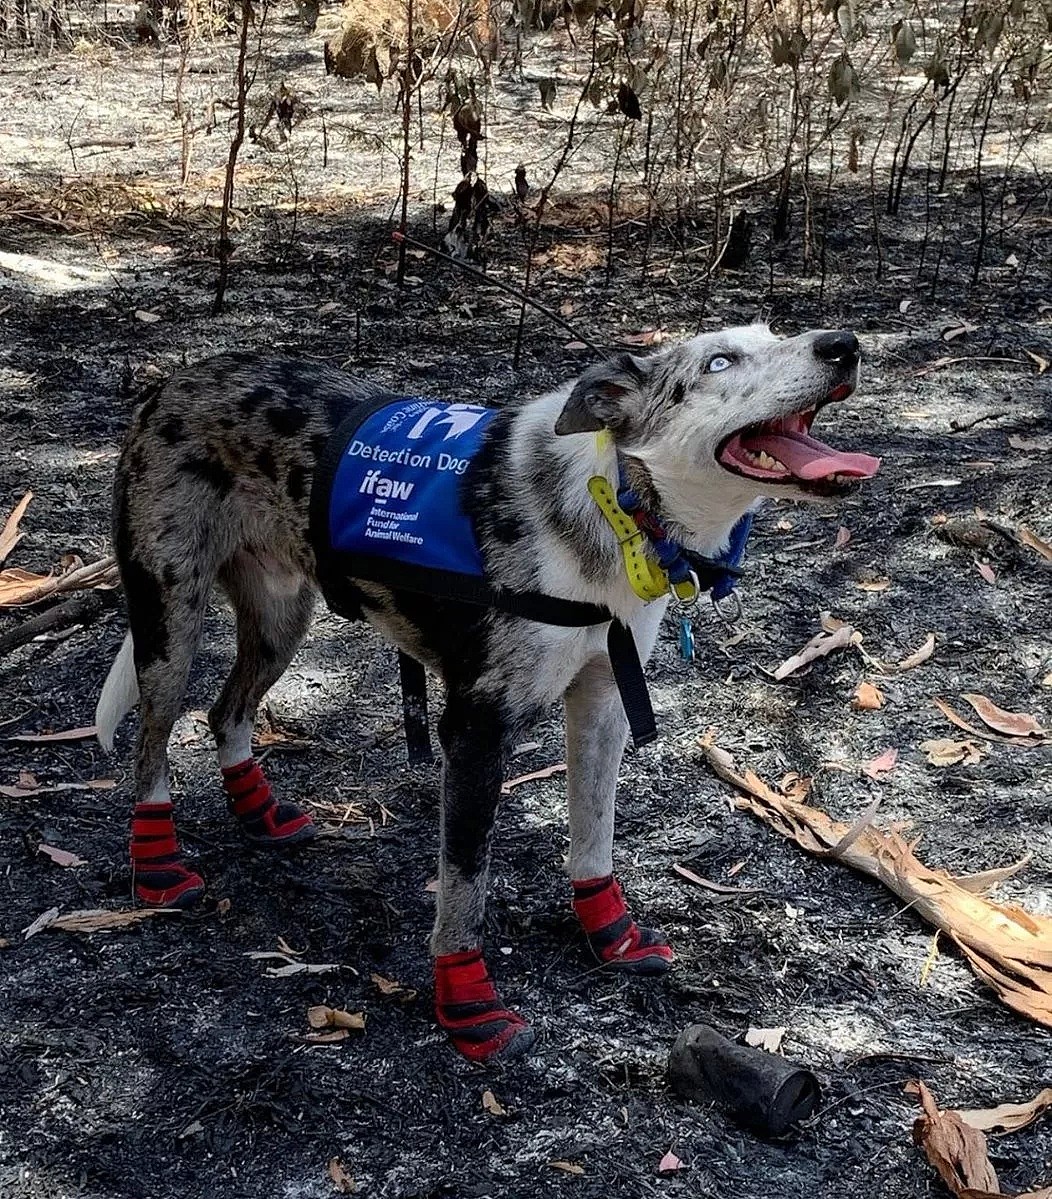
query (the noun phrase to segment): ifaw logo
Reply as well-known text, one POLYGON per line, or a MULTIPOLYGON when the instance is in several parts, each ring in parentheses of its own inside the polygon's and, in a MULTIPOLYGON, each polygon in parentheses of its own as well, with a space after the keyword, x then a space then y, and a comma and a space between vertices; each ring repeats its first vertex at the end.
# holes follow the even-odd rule
POLYGON ((402 499, 409 499, 415 487, 415 483, 385 478, 379 470, 369 470, 363 478, 358 491, 362 494, 375 496, 381 500, 385 500, 389 498, 402 499))
POLYGON ((427 409, 418 419, 406 435, 407 440, 416 440, 421 438, 428 426, 435 422, 439 425, 448 424, 449 428, 442 440, 446 441, 457 437, 473 428, 489 410, 482 406, 454 403, 442 408, 432 407, 427 409))

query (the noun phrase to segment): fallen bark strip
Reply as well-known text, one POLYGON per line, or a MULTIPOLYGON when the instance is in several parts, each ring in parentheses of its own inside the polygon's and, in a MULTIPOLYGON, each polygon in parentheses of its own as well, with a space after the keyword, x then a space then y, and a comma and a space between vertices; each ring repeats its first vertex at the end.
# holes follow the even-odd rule
MULTIPOLYGON (((733 757, 706 737, 699 744, 713 772, 743 793, 735 802, 737 807, 750 812, 813 855, 837 860, 879 880, 929 923, 947 934, 963 953, 975 973, 1007 1006, 1037 1022, 1052 1028, 1052 919, 1009 905, 998 904, 977 893, 976 875, 961 880, 923 865, 897 831, 835 822, 822 810, 778 794, 751 770, 738 773, 733 757)), ((991 884, 1004 872, 989 872, 991 884)))
MULTIPOLYGON (((1043 1110, 1042 1102, 1047 1092, 1043 1092, 1027 1105, 1007 1105, 990 1111, 970 1112, 940 1109, 924 1081, 916 1080, 906 1085, 906 1092, 917 1096, 924 1113, 914 1121, 913 1140, 921 1148, 949 1191, 959 1199, 1013 1199, 1001 1186, 989 1157, 984 1129, 997 1127, 997 1117, 1007 1112, 1009 1117, 1022 1114, 1023 1122, 1014 1125, 1021 1128, 1043 1110)), ((1015 1195, 1014 1199, 1052 1199, 1052 1186, 1015 1195)))
POLYGON ((27 606, 54 595, 76 590, 100 588, 109 589, 117 587, 120 581, 117 565, 113 556, 107 556, 94 562, 76 567, 61 574, 54 575, 39 575, 13 568, 0 572, 0 608, 7 607, 27 606))

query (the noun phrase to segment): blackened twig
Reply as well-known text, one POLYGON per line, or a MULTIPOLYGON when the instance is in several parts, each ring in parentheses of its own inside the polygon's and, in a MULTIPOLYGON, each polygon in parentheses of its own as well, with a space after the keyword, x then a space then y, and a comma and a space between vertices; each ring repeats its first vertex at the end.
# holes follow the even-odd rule
POLYGON ((522 303, 530 306, 540 312, 572 334, 575 338, 594 352, 601 355, 606 352, 583 335, 571 324, 554 311, 514 286, 491 276, 481 270, 430 246, 396 229, 392 234, 392 238, 395 242, 416 248, 440 260, 451 264, 463 271, 478 277, 511 295, 522 303))

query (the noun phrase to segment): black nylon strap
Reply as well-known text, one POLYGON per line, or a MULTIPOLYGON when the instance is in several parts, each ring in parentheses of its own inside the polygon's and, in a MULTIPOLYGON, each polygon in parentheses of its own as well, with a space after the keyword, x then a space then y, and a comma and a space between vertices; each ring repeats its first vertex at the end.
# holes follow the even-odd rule
POLYGON ((657 731, 655 718, 636 645, 630 628, 619 620, 613 620, 610 625, 607 641, 608 652, 614 677, 631 731, 634 745, 638 748, 656 739, 657 731))
POLYGON ((399 650, 398 657, 403 706, 404 730, 410 765, 430 764, 434 761, 429 732, 425 668, 415 659, 399 650))

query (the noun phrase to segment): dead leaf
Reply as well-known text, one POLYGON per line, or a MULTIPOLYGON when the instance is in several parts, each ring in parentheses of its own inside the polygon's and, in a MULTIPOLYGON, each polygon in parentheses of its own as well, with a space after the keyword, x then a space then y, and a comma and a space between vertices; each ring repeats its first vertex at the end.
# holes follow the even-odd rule
POLYGON ((944 326, 941 332, 941 336, 944 341, 951 342, 969 333, 975 332, 979 327, 964 321, 958 321, 951 324, 944 326))
POLYGON ((483 1109, 495 1117, 503 1117, 508 1115, 507 1111, 497 1099, 492 1091, 487 1089, 483 1092, 481 1101, 483 1109))
POLYGON ((302 1034, 290 1034, 290 1039, 307 1044, 337 1044, 349 1038, 349 1030, 342 1028, 324 1031, 314 1031, 302 1034))
POLYGON ((880 709, 884 703, 884 694, 874 685, 865 681, 860 681, 850 702, 850 707, 857 711, 870 711, 880 709))
POLYGON ((56 865, 67 868, 88 865, 87 861, 74 853, 42 843, 38 847, 38 852, 50 858, 56 865))
POLYGON ((42 743, 75 741, 95 737, 97 733, 96 726, 92 725, 58 732, 39 734, 25 734, 9 736, 5 740, 22 743, 42 743))
POLYGON ((298 951, 293 948, 282 935, 279 935, 276 942, 279 950, 284 954, 294 958, 302 957, 306 951, 298 951))
POLYGON ((547 1163, 551 1168, 557 1169, 566 1173, 576 1175, 583 1175, 585 1172, 583 1167, 576 1163, 562 1160, 554 1160, 547 1163))
POLYGON ((0 564, 4 561, 19 542, 24 535, 19 529, 19 525, 33 497, 32 491, 27 491, 8 517, 0 534, 0 564))
POLYGON ((144 323, 154 323, 158 322, 162 319, 160 315, 146 310, 136 310, 135 315, 136 319, 144 323))
MULTIPOLYGON (((761 894, 756 890, 749 890, 715 882, 701 876, 682 864, 674 863, 671 869, 679 876, 696 885, 718 894, 747 896, 761 894)), ((744 864, 740 862, 738 869, 744 864)))
POLYGON ((762 1049, 767 1052, 774 1054, 779 1053, 786 1031, 786 1027, 776 1027, 774 1028, 749 1028, 745 1035, 745 1043, 749 1046, 762 1049))
POLYGON ((1017 1104, 1005 1103, 989 1109, 969 1110, 962 1110, 958 1113, 961 1119, 971 1127, 983 1132, 1009 1133, 1018 1131, 1028 1126, 1052 1106, 1052 1087, 1046 1087, 1032 1099, 1026 1102, 1017 1104))
POLYGON ((1021 525, 1018 530, 1018 534, 1021 541, 1036 552, 1047 561, 1052 562, 1052 545, 1035 534, 1026 526, 1021 525))
POLYGON ((913 1133, 914 1143, 923 1148, 930 1163, 953 1194, 962 1198, 969 1192, 979 1192, 980 1197, 1000 1194, 999 1182, 987 1155, 986 1138, 981 1132, 964 1123, 957 1112, 939 1110, 931 1093, 922 1081, 907 1084, 907 1091, 918 1096, 925 1113, 914 1122, 913 1133))
POLYGON ((890 747, 877 757, 866 763, 863 769, 865 774, 876 780, 889 773, 894 769, 898 758, 898 750, 890 747))
POLYGON ((563 348, 566 350, 578 351, 579 350, 585 350, 589 348, 586 343, 579 341, 571 341, 564 344, 563 348))
POLYGON ((659 1162, 657 1168, 659 1174, 673 1173, 684 1168, 682 1160, 669 1149, 662 1157, 659 1162))
POLYGON ((566 763, 559 763, 514 778, 505 782, 501 787, 502 794, 508 794, 515 788, 527 782, 549 778, 556 774, 565 772, 567 768, 566 763))
POLYGON ((1050 364, 1049 360, 1028 349, 1024 349, 1024 353, 1033 361, 1037 369, 1037 375, 1043 375, 1049 368, 1050 364))
POLYGON ((996 574, 992 567, 987 563, 981 562, 976 562, 976 568, 985 581, 991 585, 996 584, 996 574))
POLYGON ((933 697, 933 703, 951 723, 973 736, 984 740, 1022 747, 1032 747, 1044 744, 1043 740, 1030 737, 1014 737, 1002 735, 987 729, 980 728, 964 719, 948 704, 939 697, 933 697))
POLYGON ((834 545, 837 549, 846 547, 850 542, 852 535, 850 529, 844 526, 840 526, 837 532, 834 545))
POLYGON ((891 585, 891 579, 883 576, 869 580, 858 580, 854 582, 854 586, 859 589, 872 593, 886 591, 891 585))
POLYGON ((217 914, 221 917, 228 915, 232 908, 232 899, 225 897, 218 900, 216 907, 217 914))
POLYGON ((395 998, 402 1002, 409 1002, 415 998, 417 994, 416 990, 405 986, 399 982, 385 977, 377 973, 373 973, 369 976, 382 995, 389 998, 395 998))
POLYGON ((981 760, 982 748, 974 742, 969 740, 959 741, 951 739, 932 739, 921 743, 919 747, 926 755, 929 763, 934 766, 943 767, 960 763, 972 766, 981 760))
POLYGON ((895 668, 900 671, 912 669, 931 658, 935 648, 936 642, 934 633, 929 633, 923 644, 916 651, 900 661, 895 668))
POLYGON ((336 1009, 323 1005, 316 1005, 308 1009, 307 1018, 312 1029, 320 1029, 331 1028, 341 1030, 365 1031, 365 1016, 361 1013, 351 1013, 341 1009, 336 1009))
POLYGON ((338 1157, 332 1157, 327 1164, 327 1171, 330 1179, 338 1192, 344 1194, 354 1193, 357 1189, 356 1184, 346 1170, 338 1157))
POLYGON ((653 329, 634 334, 624 334, 619 337, 619 341, 625 345, 644 347, 660 344, 670 339, 671 335, 666 331, 659 329, 653 329))
POLYGON ((1008 1007, 1047 1027, 1052 1027, 1052 918, 1029 912, 1010 904, 999 904, 976 892, 976 879, 959 880, 924 865, 897 829, 879 829, 869 820, 850 826, 832 819, 819 808, 785 799, 749 769, 739 771, 731 754, 715 745, 710 734, 699 742, 701 749, 714 772, 741 793, 734 805, 748 811, 813 855, 839 861, 878 880, 910 906, 912 912, 948 936, 983 983, 991 988, 1008 1007))
POLYGON ((987 697, 976 693, 962 693, 961 697, 974 709, 984 723, 996 732, 1013 737, 1045 737, 1047 732, 1032 715, 1025 713, 1013 713, 1000 708, 987 697))
POLYGON ((823 657, 837 649, 846 648, 854 642, 856 637, 861 641, 861 635, 856 633, 852 625, 844 624, 833 633, 822 632, 812 638, 800 652, 784 661, 773 673, 775 680, 782 680, 816 659, 823 657))

